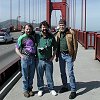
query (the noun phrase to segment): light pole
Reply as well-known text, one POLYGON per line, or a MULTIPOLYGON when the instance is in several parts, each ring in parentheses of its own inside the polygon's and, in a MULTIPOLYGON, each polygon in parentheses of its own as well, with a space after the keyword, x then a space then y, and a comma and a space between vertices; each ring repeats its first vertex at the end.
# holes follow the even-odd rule
POLYGON ((34 24, 35 20, 32 20, 32 24, 34 28, 34 24))
POLYGON ((20 19, 21 16, 17 16, 17 30, 21 30, 20 19))
POLYGON ((10 0, 10 27, 12 27, 12 0, 10 0))

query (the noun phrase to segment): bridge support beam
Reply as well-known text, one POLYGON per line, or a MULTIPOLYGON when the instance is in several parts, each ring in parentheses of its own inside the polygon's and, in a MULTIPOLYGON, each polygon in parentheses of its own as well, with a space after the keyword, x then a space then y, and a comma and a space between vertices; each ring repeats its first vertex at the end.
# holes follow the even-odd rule
POLYGON ((66 21, 66 4, 67 0, 62 0, 62 2, 51 2, 51 0, 47 0, 47 9, 46 14, 48 15, 46 15, 48 23, 51 25, 51 14, 53 10, 60 10, 62 15, 62 19, 65 19, 66 21))

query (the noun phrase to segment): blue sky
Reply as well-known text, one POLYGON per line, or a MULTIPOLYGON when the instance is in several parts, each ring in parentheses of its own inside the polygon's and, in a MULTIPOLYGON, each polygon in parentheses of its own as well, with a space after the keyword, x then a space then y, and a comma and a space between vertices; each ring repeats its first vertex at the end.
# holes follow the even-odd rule
MULTIPOLYGON (((86 0, 87 2, 87 11, 86 15, 88 16, 86 16, 87 22, 86 20, 87 25, 86 23, 87 29, 87 30, 92 31, 96 31, 100 30, 100 22, 99 24, 100 16, 100 12, 99 14, 100 10, 99 12, 100 6, 100 0, 86 0)), ((76 14, 76 27, 80 29, 80 25, 81 21, 80 22, 81 18, 80 20, 81 16, 80 11, 81 13, 80 9, 81 11, 81 0, 75 0, 77 1, 76 14)))
MULTIPOLYGON (((100 22, 99 24, 100 16, 99 10, 100 8, 100 0, 87 0, 87 23, 86 21, 87 30, 92 31, 96 31, 100 30, 100 22)), ((46 0, 30 0, 30 22, 35 21, 33 22, 38 23, 44 20, 46 20, 46 0), (41 7, 38 7, 39 6, 41 7)), ((0 0, 0 22, 10 19, 10 0, 0 0)), ((24 0, 20 0, 20 16, 21 16, 20 19, 22 21, 24 21, 24 19, 28 22, 29 22, 29 0, 26 0, 26 14, 25 14, 26 16, 24 17, 24 0)), ((80 29, 81 21, 81 0, 76 0, 76 25, 75 25, 77 29, 80 29)), ((17 19, 18 15, 18 2, 19 0, 12 0, 12 19, 17 19)), ((57 25, 58 22, 60 18, 61 12, 59 11, 53 11, 52 14, 51 20, 51 24, 57 25)), ((50 0, 53 2, 55 1, 56 2, 61 2, 61 0, 50 0)))

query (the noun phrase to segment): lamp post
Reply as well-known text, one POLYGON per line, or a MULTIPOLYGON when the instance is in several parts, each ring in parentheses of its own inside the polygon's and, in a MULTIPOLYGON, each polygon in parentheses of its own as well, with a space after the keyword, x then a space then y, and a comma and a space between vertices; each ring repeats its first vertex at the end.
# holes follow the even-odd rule
POLYGON ((12 0, 10 0, 10 27, 12 27, 12 0))
POLYGON ((32 20, 32 24, 34 28, 34 24, 35 20, 32 20))
POLYGON ((20 19, 21 16, 17 16, 17 30, 21 30, 20 19))

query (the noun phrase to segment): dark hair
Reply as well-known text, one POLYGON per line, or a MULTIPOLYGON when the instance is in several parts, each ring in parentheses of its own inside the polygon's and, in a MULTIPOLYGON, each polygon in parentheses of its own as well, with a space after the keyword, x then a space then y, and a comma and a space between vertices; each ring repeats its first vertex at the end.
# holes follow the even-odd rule
POLYGON ((32 29, 34 29, 32 25, 32 24, 29 23, 25 25, 24 28, 24 30, 26 26, 30 27, 32 30, 31 34, 35 34, 35 31, 32 29))
POLYGON ((30 27, 33 31, 33 26, 32 25, 28 23, 29 24, 27 24, 24 26, 24 30, 26 26, 30 27))
POLYGON ((62 19, 60 19, 59 24, 63 24, 66 25, 66 20, 62 19))
POLYGON ((47 21, 43 21, 41 22, 39 27, 41 28, 42 25, 47 26, 49 29, 50 27, 50 26, 47 21))

